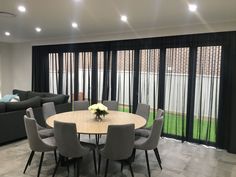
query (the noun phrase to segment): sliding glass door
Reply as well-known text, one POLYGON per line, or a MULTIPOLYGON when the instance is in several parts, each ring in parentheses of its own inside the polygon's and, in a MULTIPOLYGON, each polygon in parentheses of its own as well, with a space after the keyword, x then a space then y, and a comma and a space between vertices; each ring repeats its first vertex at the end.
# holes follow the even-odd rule
POLYGON ((219 98, 220 82, 221 55, 222 50, 222 46, 207 46, 205 47, 198 47, 197 50, 196 74, 195 94, 194 113, 193 134, 193 138, 199 141, 203 141, 206 144, 216 141, 216 133, 218 117, 219 98))
POLYGON ((187 105, 188 80, 189 56, 189 48, 166 48, 165 64, 165 90, 164 111, 165 109, 164 127, 163 131, 165 134, 183 137, 187 136, 186 135, 186 127, 187 105))
POLYGON ((159 79, 159 75, 160 55, 160 49, 141 49, 139 53, 140 64, 139 67, 139 79, 138 98, 138 102, 140 103, 144 103, 150 105, 151 108, 149 118, 147 125, 147 126, 151 126, 153 121, 155 118, 156 112, 159 107, 158 106, 158 99, 159 79))
POLYGON ((122 51, 117 51, 117 81, 116 88, 117 94, 116 92, 117 101, 119 102, 120 106, 120 108, 119 109, 125 112, 132 112, 133 99, 133 95, 134 69, 134 50, 124 50, 122 51))
POLYGON ((138 103, 144 103, 150 105, 151 109, 147 126, 151 126, 158 108, 161 108, 165 110, 163 134, 167 136, 177 138, 183 140, 192 141, 207 144, 214 144, 216 140, 216 135, 218 120, 219 94, 220 86, 220 75, 222 48, 221 46, 200 46, 195 45, 186 47, 175 47, 147 49, 122 50, 83 52, 75 52, 53 53, 49 53, 49 86, 50 92, 70 95, 70 101, 77 100, 88 100, 92 102, 100 102, 104 100, 117 100, 119 103, 119 111, 134 112, 138 103))

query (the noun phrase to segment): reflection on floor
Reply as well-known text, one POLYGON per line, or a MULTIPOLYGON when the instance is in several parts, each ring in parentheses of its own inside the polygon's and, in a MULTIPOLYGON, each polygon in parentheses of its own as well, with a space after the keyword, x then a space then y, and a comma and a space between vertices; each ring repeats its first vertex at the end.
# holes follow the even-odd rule
MULTIPOLYGON (((197 145, 186 143, 182 143, 178 141, 167 139, 160 139, 159 148, 158 146, 162 161, 163 170, 161 171, 156 160, 153 152, 149 151, 149 158, 152 177, 236 177, 236 154, 230 154, 222 150, 218 150, 213 148, 207 148, 201 145, 197 145)), ((22 172, 30 152, 28 145, 27 140, 21 141, 0 147, 0 177, 32 177, 36 176, 40 158, 40 154, 36 153, 31 165, 24 175, 22 172)), ((134 173, 135 177, 148 177, 147 172, 145 158, 145 153, 142 151, 137 151, 135 162, 133 164, 134 173)), ((95 177, 93 168, 92 153, 83 158, 81 165, 81 177, 95 177)), ((51 176, 53 172, 55 164, 53 153, 46 153, 41 172, 41 177, 51 176)), ((131 176, 128 167, 124 167, 123 173, 120 172, 120 164, 116 162, 110 162, 108 177, 127 177, 131 176)), ((59 167, 56 177, 63 177, 68 176, 67 171, 65 167, 59 167)), ((102 161, 101 172, 100 176, 103 176, 104 168, 104 161, 102 161)), ((73 176, 73 167, 71 165, 70 176, 73 176)), ((88 136, 82 136, 82 139, 88 139, 88 136)), ((95 140, 91 137, 90 142, 95 140)))

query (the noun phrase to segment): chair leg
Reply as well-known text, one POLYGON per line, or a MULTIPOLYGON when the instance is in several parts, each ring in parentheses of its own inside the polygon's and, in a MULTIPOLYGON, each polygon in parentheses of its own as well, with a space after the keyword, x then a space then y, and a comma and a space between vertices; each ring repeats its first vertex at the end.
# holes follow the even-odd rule
POLYGON ((107 177, 107 173, 109 164, 109 159, 107 159, 106 162, 105 173, 104 177, 107 177))
POLYGON ((31 151, 30 155, 27 162, 23 172, 25 174, 26 171, 28 166, 31 164, 32 159, 34 155, 34 151, 31 151))
POLYGON ((41 176, 40 175, 40 173, 41 169, 44 156, 44 152, 42 152, 40 161, 38 170, 38 174, 37 177, 41 176))
POLYGON ((79 177, 80 173, 80 168, 79 170, 80 163, 80 159, 77 159, 77 177, 79 177))
POLYGON ((56 164, 57 164, 57 154, 55 149, 54 151, 54 155, 56 164))
POLYGON ((57 162, 54 170, 53 175, 52 177, 54 177, 58 168, 59 165, 61 161, 61 156, 59 156, 59 160, 57 162))
POLYGON ((99 143, 99 135, 97 134, 95 136, 96 144, 98 147, 99 143))
POLYGON ((98 176, 100 174, 100 170, 101 160, 101 155, 99 153, 98 166, 98 176))
POLYGON ((162 171, 162 168, 160 156, 157 148, 154 149, 155 155, 156 157, 158 162, 161 169, 162 171))
POLYGON ((94 165, 95 173, 97 176, 97 169, 96 156, 95 150, 93 150, 93 155, 94 165))
POLYGON ((69 170, 69 158, 66 158, 66 163, 68 175, 69 175, 70 171, 69 170))
POLYGON ((33 150, 33 153, 29 162, 29 166, 30 166, 35 153, 33 150))
POLYGON ((133 170, 132 169, 131 162, 128 162, 129 167, 132 177, 134 177, 133 170))
POLYGON ((133 149, 132 156, 131 154, 130 161, 133 162, 134 162, 136 153, 136 149, 133 149))
POLYGON ((121 161, 121 173, 123 170, 123 163, 125 162, 121 161))
POLYGON ((148 176, 151 177, 150 168, 149 164, 148 153, 146 149, 145 152, 146 160, 148 171, 148 176))

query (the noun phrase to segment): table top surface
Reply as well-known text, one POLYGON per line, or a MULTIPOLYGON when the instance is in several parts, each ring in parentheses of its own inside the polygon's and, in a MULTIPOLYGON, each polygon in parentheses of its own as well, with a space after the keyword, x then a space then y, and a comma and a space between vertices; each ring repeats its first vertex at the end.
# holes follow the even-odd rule
POLYGON ((75 111, 60 113, 52 116, 47 119, 46 122, 50 127, 54 127, 54 120, 58 121, 71 123, 75 123, 77 128, 77 132, 83 134, 106 134, 109 125, 117 125, 130 124, 134 124, 136 129, 140 128, 145 126, 146 122, 146 120, 141 116, 134 114, 125 112, 115 111, 108 111, 109 115, 108 113, 100 122, 96 120, 95 119, 95 114, 92 114, 91 112, 87 110, 82 110, 84 111, 75 111))

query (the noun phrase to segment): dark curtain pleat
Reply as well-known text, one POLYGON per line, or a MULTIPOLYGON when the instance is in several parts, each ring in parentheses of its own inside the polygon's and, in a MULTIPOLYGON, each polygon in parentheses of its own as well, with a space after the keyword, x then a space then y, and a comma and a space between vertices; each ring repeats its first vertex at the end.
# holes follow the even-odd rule
POLYGON ((104 60, 103 64, 104 62, 103 69, 103 80, 102 95, 102 100, 108 100, 110 91, 110 76, 111 78, 110 73, 111 67, 110 69, 111 64, 110 66, 111 60, 110 51, 105 51, 104 54, 104 60))
POLYGON ((92 97, 91 101, 93 105, 94 104, 97 103, 98 99, 97 100, 98 96, 97 94, 98 84, 98 67, 97 69, 98 63, 97 53, 95 50, 92 54, 92 84, 91 82, 92 89, 91 87, 92 93, 92 97))
POLYGON ((160 62, 159 79, 159 84, 160 86, 158 92, 158 107, 164 110, 165 90, 165 72, 166 66, 165 68, 166 62, 165 58, 166 54, 166 49, 164 48, 160 48, 160 62))
POLYGON ((49 66, 48 55, 49 55, 47 51, 40 48, 34 47, 32 49, 32 89, 33 91, 44 92, 49 92, 49 66))
POLYGON ((73 79, 74 75, 73 77, 74 73, 74 53, 71 53, 70 56, 70 73, 69 71, 70 75, 70 97, 72 102, 74 99, 73 97, 74 95, 73 89, 74 91, 73 86, 73 79))
MULTIPOLYGON (((83 77, 83 101, 85 98, 85 91, 86 93, 85 88, 85 83, 86 69, 86 68, 85 53, 82 53, 82 59, 81 57, 82 61, 82 65, 83 77)), ((90 100, 90 88, 87 90, 88 94, 88 100, 90 100)), ((89 71, 88 72, 88 77, 89 75, 88 80, 88 84, 90 82, 90 78, 89 71)), ((87 64, 89 67, 89 61, 88 59, 87 64)))
MULTIPOLYGON (((197 47, 192 47, 191 49, 190 47, 189 60, 189 64, 188 69, 190 78, 189 76, 188 79, 188 88, 187 105, 187 115, 188 119, 186 120, 186 140, 188 141, 192 141, 193 132, 193 128, 194 110, 194 105, 195 95, 192 93, 195 93, 195 87, 196 81, 195 83, 196 77, 196 70, 197 52, 197 47)), ((185 130, 182 130, 182 132, 185 131, 185 130)))
POLYGON ((117 97, 116 93, 117 81, 117 51, 112 51, 112 62, 111 60, 112 65, 111 68, 112 66, 111 71, 111 100, 116 100, 116 95, 117 97))
POLYGON ((78 97, 79 93, 79 54, 77 51, 75 54, 74 72, 74 82, 73 80, 74 84, 74 100, 76 101, 80 98, 78 97))
POLYGON ((64 66, 63 57, 63 53, 59 53, 59 92, 57 93, 62 94, 63 90, 63 70, 64 66))
MULTIPOLYGON (((134 69, 133 82, 134 80, 133 85, 133 98, 132 102, 133 102, 132 112, 135 113, 137 108, 138 101, 139 81, 139 67, 140 63, 139 50, 135 50, 134 55, 134 60, 133 60, 134 62, 133 67, 134 69)), ((129 83, 130 85, 132 84, 130 83, 129 83)), ((131 93, 130 94, 131 96, 131 93)))

